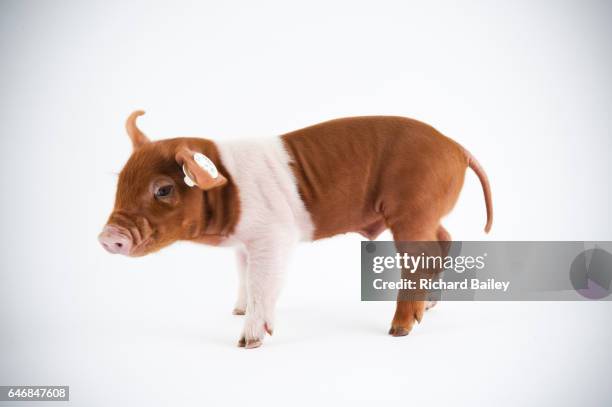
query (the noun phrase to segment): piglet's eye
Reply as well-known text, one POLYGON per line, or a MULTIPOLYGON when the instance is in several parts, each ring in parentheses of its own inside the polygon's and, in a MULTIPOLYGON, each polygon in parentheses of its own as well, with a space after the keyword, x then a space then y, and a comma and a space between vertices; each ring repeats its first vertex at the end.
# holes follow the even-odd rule
POLYGON ((173 189, 173 186, 171 185, 160 186, 155 192, 155 196, 158 198, 161 198, 166 197, 170 195, 173 189))

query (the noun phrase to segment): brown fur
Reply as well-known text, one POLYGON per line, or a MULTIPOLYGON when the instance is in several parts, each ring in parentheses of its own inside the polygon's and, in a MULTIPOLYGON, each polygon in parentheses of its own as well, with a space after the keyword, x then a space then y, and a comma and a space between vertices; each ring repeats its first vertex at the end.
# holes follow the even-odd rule
MULTIPOLYGON (((489 185, 483 170, 470 154, 458 144, 424 123, 401 117, 374 116, 337 119, 283 135, 283 140, 294 161, 292 168, 298 184, 299 192, 312 218, 315 227, 314 238, 319 239, 347 232, 357 232, 372 240, 388 227, 397 241, 422 241, 450 240, 450 235, 440 226, 440 221, 455 205, 463 185, 466 168, 470 166, 477 173, 483 186, 487 208, 487 232, 492 223, 492 210, 489 185)), ((424 301, 398 301, 396 312, 390 333, 394 335, 406 335, 416 320, 420 322, 425 308, 424 301)))

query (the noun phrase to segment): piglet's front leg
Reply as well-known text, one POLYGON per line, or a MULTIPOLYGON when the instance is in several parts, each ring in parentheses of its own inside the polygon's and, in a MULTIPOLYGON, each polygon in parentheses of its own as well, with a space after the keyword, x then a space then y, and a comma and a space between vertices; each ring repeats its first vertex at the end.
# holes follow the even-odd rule
POLYGON ((245 315, 246 312, 247 300, 246 275, 247 271, 247 255, 246 251, 241 248, 236 251, 236 255, 238 272, 238 288, 237 299, 234 308, 232 312, 235 315, 245 315))
POLYGON ((284 234, 277 235, 275 240, 264 239, 246 245, 248 256, 246 279, 247 295, 246 317, 242 334, 238 343, 239 347, 254 348, 261 346, 266 333, 272 335, 274 327, 274 311, 277 299, 285 279, 287 260, 293 245, 293 239, 282 240, 278 238, 284 234))

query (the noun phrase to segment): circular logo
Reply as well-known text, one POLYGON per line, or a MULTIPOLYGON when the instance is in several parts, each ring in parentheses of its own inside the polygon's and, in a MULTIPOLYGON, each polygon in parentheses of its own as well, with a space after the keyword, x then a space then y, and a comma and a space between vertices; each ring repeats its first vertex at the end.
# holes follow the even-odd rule
POLYGON ((599 299, 607 297, 610 293, 611 289, 612 271, 612 255, 607 251, 600 248, 585 250, 577 256, 572 262, 570 270, 570 280, 572 285, 577 292, 585 298, 594 299, 599 299))

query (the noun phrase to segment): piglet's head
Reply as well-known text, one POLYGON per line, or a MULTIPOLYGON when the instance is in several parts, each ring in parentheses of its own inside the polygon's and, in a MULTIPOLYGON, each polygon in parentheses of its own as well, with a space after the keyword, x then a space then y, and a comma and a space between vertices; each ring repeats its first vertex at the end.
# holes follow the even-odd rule
POLYGON ((136 119, 145 112, 137 111, 128 116, 126 128, 133 145, 133 152, 119 175, 115 203, 113 211, 99 236, 99 241, 107 251, 131 256, 140 256, 153 252, 178 240, 197 240, 208 233, 220 233, 220 230, 212 231, 206 229, 211 223, 209 206, 221 200, 227 181, 219 166, 219 155, 213 142, 203 139, 178 138, 152 142, 137 128, 136 119))

